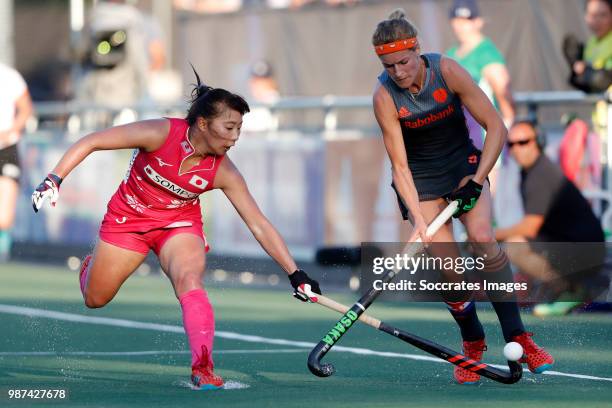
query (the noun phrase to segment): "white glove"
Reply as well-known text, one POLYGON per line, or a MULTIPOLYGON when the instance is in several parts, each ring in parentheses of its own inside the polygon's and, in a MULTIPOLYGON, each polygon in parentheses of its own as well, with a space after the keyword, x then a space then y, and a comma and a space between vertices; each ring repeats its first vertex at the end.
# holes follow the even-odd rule
POLYGON ((49 199, 51 206, 55 206, 57 201, 59 197, 59 188, 62 181, 62 178, 50 172, 45 179, 39 185, 35 190, 32 195, 32 205, 35 212, 38 212, 42 206, 45 200, 49 199))

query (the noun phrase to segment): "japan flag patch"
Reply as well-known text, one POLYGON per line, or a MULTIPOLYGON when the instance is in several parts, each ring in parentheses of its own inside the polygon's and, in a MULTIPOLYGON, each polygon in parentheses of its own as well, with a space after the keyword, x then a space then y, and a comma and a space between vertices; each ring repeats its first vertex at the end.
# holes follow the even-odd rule
POLYGON ((203 190, 204 189, 205 189, 208 183, 208 181, 203 178, 196 175, 193 175, 189 182, 189 184, 203 190))
POLYGON ((188 154, 193 152, 193 150, 190 144, 186 141, 182 141, 181 143, 181 147, 182 147, 184 152, 188 154))

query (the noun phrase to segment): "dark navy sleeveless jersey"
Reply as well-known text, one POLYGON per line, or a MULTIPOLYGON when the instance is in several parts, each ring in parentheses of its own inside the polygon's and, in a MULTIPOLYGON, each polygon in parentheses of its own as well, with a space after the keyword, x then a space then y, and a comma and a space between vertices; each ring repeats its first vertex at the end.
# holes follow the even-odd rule
POLYGON ((402 130, 409 166, 415 180, 423 177, 429 179, 433 177, 446 175, 460 162, 473 154, 479 154, 478 150, 473 146, 468 131, 460 97, 449 89, 442 76, 440 66, 441 54, 430 53, 421 55, 425 63, 426 69, 426 77, 423 86, 419 93, 413 94, 409 90, 400 88, 385 71, 378 78, 394 100, 402 130))

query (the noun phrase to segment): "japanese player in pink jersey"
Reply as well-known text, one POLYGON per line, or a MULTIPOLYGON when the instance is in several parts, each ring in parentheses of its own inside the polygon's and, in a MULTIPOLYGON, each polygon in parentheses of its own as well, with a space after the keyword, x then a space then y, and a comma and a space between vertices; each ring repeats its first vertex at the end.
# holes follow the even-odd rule
POLYGON ((193 91, 191 104, 186 119, 165 118, 137 122, 104 130, 87 135, 72 145, 32 195, 33 208, 37 212, 47 198, 53 206, 57 202, 61 181, 92 152, 99 150, 135 149, 128 173, 109 203, 94 252, 84 260, 80 274, 80 284, 85 304, 92 309, 102 307, 111 301, 123 283, 145 259, 150 248, 157 254, 161 267, 170 280, 182 308, 183 322, 192 354, 192 382, 197 389, 215 389, 223 386, 223 380, 213 372, 212 350, 215 324, 213 311, 202 283, 206 265, 205 254, 208 248, 203 231, 199 195, 211 189, 222 189, 262 247, 288 274, 296 298, 309 302, 307 284, 314 293, 320 293, 319 284, 297 267, 281 236, 262 213, 251 195, 243 178, 226 153, 239 139, 243 115, 249 111, 249 106, 243 98, 226 90, 204 86, 196 72, 197 85, 193 91))

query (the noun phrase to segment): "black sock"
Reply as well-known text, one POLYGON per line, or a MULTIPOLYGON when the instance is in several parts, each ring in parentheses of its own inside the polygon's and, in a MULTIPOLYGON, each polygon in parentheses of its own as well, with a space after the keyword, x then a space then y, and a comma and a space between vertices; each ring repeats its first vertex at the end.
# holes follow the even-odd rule
POLYGON ((478 318, 476 311, 476 303, 472 300, 465 302, 444 302, 447 304, 449 311, 459 326, 461 332, 461 336, 464 341, 471 341, 482 340, 485 336, 483 328, 478 318))
POLYGON ((440 294, 447 306, 449 311, 457 323, 461 332, 461 336, 464 341, 469 341, 482 340, 485 336, 483 328, 478 318, 476 310, 476 303, 473 299, 473 293, 470 291, 441 291, 440 294))
MULTIPOLYGON (((510 342, 514 336, 521 334, 525 331, 521 318, 519 309, 514 292, 510 293, 506 291, 494 290, 488 289, 486 293, 498 317, 502 330, 505 341, 510 342)), ((507 284, 513 282, 513 276, 508 259, 504 251, 500 250, 498 254, 485 261, 485 266, 480 276, 490 283, 503 283, 507 284)))
POLYGON ((496 313, 501 326, 504 338, 506 342, 510 342, 514 336, 522 334, 525 330, 520 316, 520 312, 516 302, 509 302, 491 302, 496 313))

